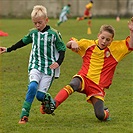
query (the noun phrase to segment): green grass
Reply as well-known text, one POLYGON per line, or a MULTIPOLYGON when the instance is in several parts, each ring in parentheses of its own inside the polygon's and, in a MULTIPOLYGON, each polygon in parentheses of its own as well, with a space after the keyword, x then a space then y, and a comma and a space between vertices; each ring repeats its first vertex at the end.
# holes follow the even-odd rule
MULTIPOLYGON (((39 112, 40 104, 35 98, 32 106, 28 124, 23 125, 19 125, 18 122, 21 110, 22 105, 24 100, 27 89, 28 81, 28 76, 27 69, 28 61, 31 45, 28 46, 11 53, 7 53, 0 56, 0 117, 0 133, 41 133, 82 133, 80 132, 87 133, 132 133, 133 131, 132 127, 133 121, 132 117, 133 107, 132 109, 133 96, 132 91, 133 83, 132 79, 133 75, 132 63, 133 57, 132 53, 128 55, 125 59, 120 62, 117 68, 114 76, 113 83, 110 88, 107 92, 106 90, 105 105, 109 107, 110 113, 112 120, 108 122, 102 122, 98 121, 94 115, 94 113, 92 105, 87 103, 84 95, 78 94, 80 93, 75 93, 68 98, 55 112, 55 116, 49 115, 43 115, 39 112)), ((61 32, 63 39, 65 43, 73 36, 79 39, 82 38, 96 39, 99 29, 102 24, 110 24, 114 26, 116 30, 116 34, 115 39, 125 39, 126 36, 128 36, 129 32, 127 25, 128 19, 123 19, 122 18, 120 22, 116 22, 115 19, 96 19, 96 18, 92 20, 92 34, 87 36, 87 20, 79 22, 73 19, 71 19, 64 23, 59 27, 54 27, 57 20, 51 19, 49 20, 49 24, 53 27, 57 29, 61 32)), ((0 29, 4 31, 9 33, 9 37, 0 37, 0 46, 10 46, 22 38, 26 33, 27 35, 29 29, 33 27, 33 25, 30 19, 1 19, 0 25, 0 29)), ((65 59, 61 67, 61 75, 59 79, 55 80, 50 90, 51 95, 54 97, 60 89, 68 83, 71 79, 73 75, 77 73, 81 65, 81 58, 77 55, 69 50, 67 50, 65 59)))

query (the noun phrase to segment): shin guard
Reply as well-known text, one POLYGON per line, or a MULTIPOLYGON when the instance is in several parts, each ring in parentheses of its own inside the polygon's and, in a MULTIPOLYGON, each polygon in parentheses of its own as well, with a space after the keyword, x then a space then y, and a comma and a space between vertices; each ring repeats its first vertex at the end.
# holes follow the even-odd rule
POLYGON ((68 95, 70 95, 74 92, 70 85, 65 86, 63 89, 61 89, 54 99, 56 103, 56 108, 70 96, 68 95))

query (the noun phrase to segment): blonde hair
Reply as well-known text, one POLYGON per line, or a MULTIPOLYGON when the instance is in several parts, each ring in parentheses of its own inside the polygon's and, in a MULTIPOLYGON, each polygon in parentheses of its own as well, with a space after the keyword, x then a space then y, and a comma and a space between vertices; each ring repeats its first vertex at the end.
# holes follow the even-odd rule
POLYGON ((115 33, 115 29, 110 25, 102 25, 100 29, 99 33, 103 33, 101 32, 106 31, 112 34, 112 38, 113 38, 115 33))
POLYGON ((42 17, 47 18, 47 10, 44 6, 40 5, 36 5, 36 7, 35 5, 31 14, 31 18, 33 18, 42 17))

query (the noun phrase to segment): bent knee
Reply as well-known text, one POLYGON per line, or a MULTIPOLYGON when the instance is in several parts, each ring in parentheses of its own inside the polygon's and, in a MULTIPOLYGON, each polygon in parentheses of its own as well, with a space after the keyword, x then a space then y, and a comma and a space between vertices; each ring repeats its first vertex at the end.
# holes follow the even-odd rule
POLYGON ((78 91, 80 87, 81 81, 81 79, 77 77, 75 78, 73 78, 70 83, 69 85, 71 86, 74 91, 78 91))

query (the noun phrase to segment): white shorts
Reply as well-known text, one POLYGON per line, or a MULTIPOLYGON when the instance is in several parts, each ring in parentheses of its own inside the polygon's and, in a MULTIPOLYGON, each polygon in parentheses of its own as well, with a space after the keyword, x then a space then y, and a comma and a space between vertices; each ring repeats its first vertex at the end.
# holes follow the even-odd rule
POLYGON ((41 72, 36 69, 32 69, 29 74, 29 80, 30 82, 35 81, 38 83, 38 91, 45 93, 48 91, 51 85, 53 80, 53 76, 50 76, 45 74, 41 72))
POLYGON ((66 14, 61 14, 59 18, 59 20, 63 22, 67 21, 67 17, 66 14))

